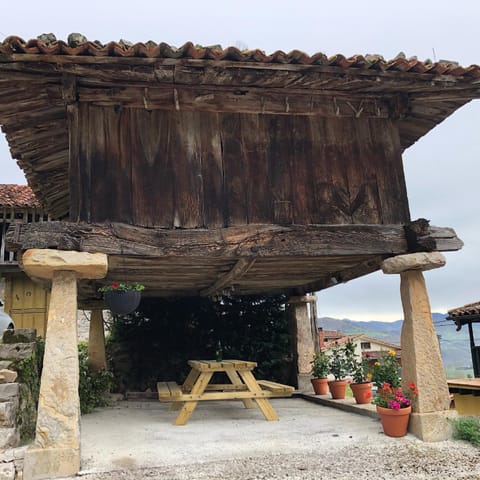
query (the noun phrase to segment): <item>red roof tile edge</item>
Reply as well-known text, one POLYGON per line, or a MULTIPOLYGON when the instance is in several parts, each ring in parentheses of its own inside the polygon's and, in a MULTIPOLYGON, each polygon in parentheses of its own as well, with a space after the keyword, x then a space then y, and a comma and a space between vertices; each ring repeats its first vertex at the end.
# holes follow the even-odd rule
POLYGON ((329 57, 322 53, 316 53, 311 56, 299 50, 294 50, 288 53, 279 50, 267 56, 263 50, 241 50, 235 47, 223 48, 219 45, 211 46, 201 46, 188 42, 179 48, 163 43, 157 43, 150 41, 143 43, 133 43, 124 40, 103 44, 98 41, 90 41, 85 37, 79 34, 70 34, 67 42, 58 39, 52 34, 42 34, 38 38, 26 41, 17 36, 8 36, 0 45, 0 54, 9 55, 14 54, 115 57, 159 58, 172 59, 190 59, 280 64, 319 65, 340 67, 344 69, 353 68, 370 69, 376 71, 389 71, 410 72, 422 74, 427 73, 438 75, 447 75, 480 78, 480 66, 474 65, 463 67, 456 62, 444 60, 433 62, 429 60, 420 61, 415 57, 407 59, 402 52, 392 60, 386 61, 381 55, 355 55, 348 58, 340 54, 329 57))
POLYGON ((463 306, 452 309, 448 311, 449 318, 464 316, 471 315, 479 315, 480 313, 480 301, 472 303, 463 306))

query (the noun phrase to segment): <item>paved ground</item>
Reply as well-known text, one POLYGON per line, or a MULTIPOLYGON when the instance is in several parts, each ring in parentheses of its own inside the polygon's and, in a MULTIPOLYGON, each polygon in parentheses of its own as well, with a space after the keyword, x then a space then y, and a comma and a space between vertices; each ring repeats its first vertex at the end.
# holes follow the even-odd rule
POLYGON ((271 400, 280 417, 280 421, 266 422, 258 409, 246 410, 240 402, 211 402, 200 404, 185 427, 172 426, 176 413, 169 410, 169 405, 156 402, 122 402, 116 407, 110 407, 82 417, 82 477, 86 480, 142 479, 146 478, 175 480, 216 479, 241 480, 276 479, 388 479, 480 479, 480 450, 462 442, 449 441, 426 445, 410 435, 400 439, 385 437, 377 419, 315 404, 299 398, 271 400))

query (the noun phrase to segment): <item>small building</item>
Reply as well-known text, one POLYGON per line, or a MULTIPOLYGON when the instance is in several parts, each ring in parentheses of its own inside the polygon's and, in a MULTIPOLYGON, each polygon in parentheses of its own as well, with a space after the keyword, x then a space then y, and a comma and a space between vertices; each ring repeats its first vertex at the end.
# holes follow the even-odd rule
POLYGON ((350 341, 356 345, 355 354, 361 358, 368 358, 371 363, 372 363, 381 358, 383 353, 394 350, 401 364, 401 346, 373 338, 360 333, 360 334, 349 335, 337 331, 337 334, 341 334, 341 335, 324 342, 323 347, 320 342, 320 348, 327 353, 335 345, 340 345, 350 341))
POLYGON ((476 302, 449 310, 447 318, 455 323, 457 331, 460 331, 463 326, 467 326, 469 333, 470 345, 474 374, 475 378, 467 379, 448 379, 449 390, 454 396, 455 407, 461 415, 480 415, 480 344, 475 344, 475 336, 473 324, 480 324, 480 302, 476 302))
POLYGON ((19 265, 16 252, 9 250, 6 245, 6 233, 9 227, 15 228, 24 223, 30 223, 47 222, 51 220, 50 216, 45 211, 29 186, 24 185, 0 184, 0 298, 4 303, 4 309, 13 319, 17 328, 34 328, 40 336, 45 337, 48 312, 49 289, 35 282, 25 274, 19 265))

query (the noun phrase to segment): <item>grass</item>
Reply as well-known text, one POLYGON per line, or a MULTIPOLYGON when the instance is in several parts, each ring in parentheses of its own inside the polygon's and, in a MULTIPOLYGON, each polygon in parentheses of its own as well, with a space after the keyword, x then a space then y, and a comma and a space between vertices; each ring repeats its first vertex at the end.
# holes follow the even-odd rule
POLYGON ((454 438, 456 439, 465 440, 474 445, 480 447, 480 417, 466 416, 453 420, 454 432, 454 438))

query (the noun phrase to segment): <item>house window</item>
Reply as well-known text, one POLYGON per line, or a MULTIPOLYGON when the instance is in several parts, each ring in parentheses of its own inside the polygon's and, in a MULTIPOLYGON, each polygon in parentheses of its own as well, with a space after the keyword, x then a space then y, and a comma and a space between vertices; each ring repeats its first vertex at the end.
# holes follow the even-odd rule
POLYGON ((367 350, 371 349, 371 343, 369 342, 361 342, 361 349, 363 350, 367 350))

